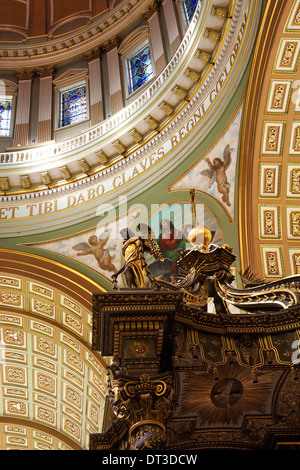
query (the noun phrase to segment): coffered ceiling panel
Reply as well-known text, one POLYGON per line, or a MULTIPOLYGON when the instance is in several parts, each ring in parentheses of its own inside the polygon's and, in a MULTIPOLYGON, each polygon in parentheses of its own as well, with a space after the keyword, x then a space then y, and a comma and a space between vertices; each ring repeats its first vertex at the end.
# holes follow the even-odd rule
MULTIPOLYGON (((254 112, 250 117, 253 127, 253 135, 245 131, 245 142, 250 142, 254 135, 253 152, 249 154, 252 144, 248 145, 242 160, 242 164, 248 160, 247 166, 242 170, 248 173, 248 183, 244 186, 246 194, 241 193, 247 202, 241 218, 241 245, 244 245, 242 233, 247 225, 246 219, 252 223, 248 227, 248 247, 244 252, 244 267, 254 265, 258 275, 268 278, 273 278, 300 273, 300 207, 299 203, 300 189, 300 151, 299 86, 300 80, 299 61, 300 43, 299 34, 300 26, 299 22, 300 6, 299 0, 284 2, 273 1, 272 18, 267 19, 267 13, 264 19, 266 29, 271 19, 276 26, 272 40, 272 50, 266 48, 266 38, 262 37, 258 44, 253 69, 260 67, 258 72, 262 81, 256 106, 257 117, 254 112), (260 47, 265 65, 258 56, 260 47)), ((249 86, 248 98, 253 100, 252 91, 249 86)), ((258 85, 258 75, 253 76, 253 81, 258 85)), ((242 173, 241 178, 245 182, 247 178, 242 173)))

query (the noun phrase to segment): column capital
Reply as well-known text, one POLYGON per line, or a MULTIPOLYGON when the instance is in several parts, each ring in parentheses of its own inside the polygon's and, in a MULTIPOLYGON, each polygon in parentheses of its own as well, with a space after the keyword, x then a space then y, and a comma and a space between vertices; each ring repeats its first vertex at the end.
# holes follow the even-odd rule
POLYGON ((94 60, 98 59, 100 57, 101 49, 102 48, 97 48, 95 49, 94 49, 85 53, 84 57, 87 62, 92 62, 94 60))
POLYGON ((23 69, 25 70, 18 70, 16 71, 16 75, 19 81, 26 80, 31 80, 34 74, 34 70, 33 69, 27 70, 23 69))
POLYGON ((49 66, 45 67, 40 67, 35 69, 36 74, 41 78, 49 77, 54 75, 55 71, 55 68, 52 66, 49 66))
POLYGON ((109 52, 120 45, 120 38, 118 37, 116 37, 108 41, 102 45, 102 49, 107 53, 109 52))
POLYGON ((143 15, 144 19, 149 20, 155 13, 159 11, 161 3, 161 1, 159 0, 154 0, 150 6, 143 15))

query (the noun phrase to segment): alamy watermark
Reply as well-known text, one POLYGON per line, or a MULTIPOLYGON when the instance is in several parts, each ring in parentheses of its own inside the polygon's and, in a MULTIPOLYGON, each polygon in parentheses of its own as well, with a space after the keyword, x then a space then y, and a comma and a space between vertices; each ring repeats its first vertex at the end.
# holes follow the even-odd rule
POLYGON ((298 339, 293 341, 291 347, 294 351, 292 354, 291 359, 292 363, 295 365, 300 364, 300 339, 299 341, 298 339))
MULTIPOLYGON (((153 235, 158 239, 163 231, 165 238, 180 239, 187 238, 190 231, 195 225, 203 227, 205 210, 204 205, 197 203, 193 209, 190 203, 161 204, 151 203, 148 208, 145 204, 137 203, 129 206, 128 200, 126 196, 120 196, 116 205, 107 203, 99 205, 96 211, 98 222, 96 232, 103 234, 103 227, 109 227, 109 237, 114 240, 121 239, 125 229, 129 229, 131 234, 143 238, 147 238, 149 233, 139 230, 142 225, 150 227, 153 235)), ((199 240, 198 244, 201 244, 201 238, 199 240)), ((200 233, 199 237, 204 237, 200 233)))

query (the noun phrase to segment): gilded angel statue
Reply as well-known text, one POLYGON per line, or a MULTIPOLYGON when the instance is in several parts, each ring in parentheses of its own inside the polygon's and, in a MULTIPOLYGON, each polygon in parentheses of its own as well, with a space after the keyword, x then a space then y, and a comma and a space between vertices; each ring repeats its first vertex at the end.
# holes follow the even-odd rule
POLYGON ((139 224, 138 229, 140 234, 136 235, 128 228, 124 228, 119 232, 123 238, 122 254, 124 258, 124 263, 120 270, 111 276, 115 286, 118 276, 122 273, 124 273, 126 281, 127 287, 131 288, 133 287, 142 288, 146 286, 147 274, 150 279, 151 275, 147 267, 144 257, 144 253, 147 252, 153 255, 157 259, 161 261, 164 260, 155 236, 151 228, 145 224, 139 224))

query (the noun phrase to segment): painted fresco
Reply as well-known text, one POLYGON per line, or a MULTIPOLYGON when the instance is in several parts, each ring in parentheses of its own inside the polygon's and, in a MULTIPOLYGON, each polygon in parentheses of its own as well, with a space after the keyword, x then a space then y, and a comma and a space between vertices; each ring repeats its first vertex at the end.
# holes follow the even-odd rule
MULTIPOLYGON (((137 225, 142 222, 148 224, 153 229, 166 262, 160 262, 146 253, 145 258, 151 273, 155 276, 170 282, 174 281, 178 273, 177 262, 180 256, 180 251, 191 246, 188 240, 188 235, 193 223, 193 216, 190 204, 181 202, 170 205, 164 205, 147 219, 143 219, 144 213, 137 205, 134 210, 129 211, 125 216, 101 223, 92 230, 80 233, 70 237, 32 245, 41 249, 51 251, 72 259, 87 266, 111 281, 111 277, 123 265, 122 252, 123 240, 119 232, 127 225, 133 233, 137 235, 137 225)), ((200 225, 205 225, 212 233, 212 244, 223 244, 223 234, 218 222, 212 214, 201 204, 196 204, 200 225)), ((117 281, 120 287, 125 286, 124 279, 120 276, 117 281)))
MULTIPOLYGON (((179 260, 181 251, 191 247, 188 238, 189 233, 194 223, 192 210, 189 203, 176 203, 166 207, 155 214, 153 214, 148 223, 154 229, 155 233, 158 231, 157 238, 163 256, 165 260, 163 263, 158 261, 146 254, 145 258, 151 273, 154 277, 160 278, 168 282, 174 282, 180 273, 178 269, 177 262, 179 260)), ((212 243, 217 245, 223 243, 223 235, 220 227, 214 216, 201 204, 197 204, 198 225, 207 227, 212 232, 212 243)))
POLYGON ((188 190, 193 188, 199 191, 208 193, 218 201, 229 215, 232 221, 234 220, 235 198, 235 187, 237 160, 242 109, 240 109, 231 125, 223 136, 214 147, 201 157, 193 167, 191 168, 170 187, 170 191, 181 190, 188 190))

